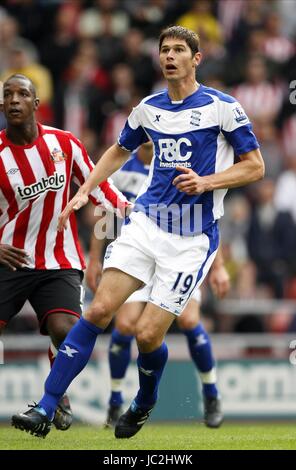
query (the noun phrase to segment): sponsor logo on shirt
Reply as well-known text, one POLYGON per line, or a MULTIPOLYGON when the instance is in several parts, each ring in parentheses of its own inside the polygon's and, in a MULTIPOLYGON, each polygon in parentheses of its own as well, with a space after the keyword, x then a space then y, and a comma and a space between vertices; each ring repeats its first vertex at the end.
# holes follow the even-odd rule
POLYGON ((56 171, 54 174, 46 178, 43 177, 41 180, 29 185, 22 187, 18 186, 17 191, 22 200, 26 200, 33 199, 47 191, 58 191, 64 187, 65 179, 65 175, 61 174, 60 176, 56 171))
POLYGON ((192 152, 188 150, 192 147, 190 140, 184 137, 177 140, 172 138, 166 139, 159 139, 158 143, 159 147, 159 151, 160 167, 169 168, 174 168, 178 165, 183 166, 187 168, 191 168, 191 163, 187 161, 191 158, 192 152))

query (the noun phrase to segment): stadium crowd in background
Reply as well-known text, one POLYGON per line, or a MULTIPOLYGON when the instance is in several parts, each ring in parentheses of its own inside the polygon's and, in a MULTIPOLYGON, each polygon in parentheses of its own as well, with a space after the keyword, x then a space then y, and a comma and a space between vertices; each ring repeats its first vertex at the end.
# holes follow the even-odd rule
MULTIPOLYGON (((0 80, 4 80, 14 72, 23 73, 33 80, 42 103, 37 116, 42 123, 69 130, 81 139, 93 159, 115 140, 131 109, 147 94, 156 92, 164 85, 158 65, 158 49, 157 38, 162 27, 175 23, 193 29, 200 35, 203 59, 198 71, 198 79, 204 84, 230 93, 241 103, 252 122, 264 156, 266 168, 266 179, 252 186, 236 190, 225 202, 225 216, 221 226, 225 258, 232 280, 232 291, 229 297, 244 299, 296 299, 296 214, 295 209, 296 181, 296 105, 291 98, 293 81, 296 77, 296 21, 294 0, 195 0, 184 2, 176 0, 111 0, 38 2, 17 0, 3 1, 0 10, 0 80)), ((229 329, 240 331, 288 330, 293 328, 293 318, 281 316, 280 322, 259 319, 255 322, 221 321, 216 315, 212 326, 218 331, 229 329)), ((86 207, 79 216, 83 241, 87 249, 93 220, 86 207)), ((212 314, 215 306, 209 303, 212 314)))

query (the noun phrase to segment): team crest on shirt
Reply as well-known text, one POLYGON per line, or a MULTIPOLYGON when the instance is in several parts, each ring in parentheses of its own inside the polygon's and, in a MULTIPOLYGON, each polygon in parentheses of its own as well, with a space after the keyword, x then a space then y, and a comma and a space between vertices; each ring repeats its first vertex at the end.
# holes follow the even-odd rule
POLYGON ((193 109, 191 112, 190 124, 197 127, 200 126, 201 114, 201 112, 197 110, 193 109))
POLYGON ((60 163, 66 160, 67 159, 67 155, 60 149, 54 148, 51 153, 50 156, 54 163, 60 163))

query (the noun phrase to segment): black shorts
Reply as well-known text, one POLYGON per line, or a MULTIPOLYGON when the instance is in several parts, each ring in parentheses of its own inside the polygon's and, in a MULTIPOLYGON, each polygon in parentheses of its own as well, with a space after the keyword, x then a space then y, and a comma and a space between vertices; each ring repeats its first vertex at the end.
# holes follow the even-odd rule
POLYGON ((57 313, 63 313, 73 315, 80 317, 82 312, 83 290, 82 284, 83 276, 83 272, 75 269, 55 270, 44 270, 20 269, 16 271, 12 271, 0 264, 0 323, 5 324, 20 311, 27 299, 35 311, 39 321, 40 327, 40 332, 45 335, 48 334, 46 327, 46 320, 49 315, 57 313))

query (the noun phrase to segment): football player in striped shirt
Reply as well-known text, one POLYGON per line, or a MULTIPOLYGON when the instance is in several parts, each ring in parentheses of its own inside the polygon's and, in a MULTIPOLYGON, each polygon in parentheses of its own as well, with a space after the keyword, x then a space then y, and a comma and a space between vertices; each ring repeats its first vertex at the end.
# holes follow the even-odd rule
MULTIPOLYGON (((53 343, 50 348, 50 360, 63 341, 70 329, 78 320, 81 314, 83 295, 82 281, 85 264, 78 238, 75 217, 70 221, 69 228, 65 233, 57 232, 58 216, 68 202, 71 180, 79 185, 83 184, 91 172, 93 166, 82 143, 69 132, 44 126, 35 121, 35 112, 39 103, 34 86, 28 78, 22 75, 14 75, 5 82, 3 88, 3 111, 7 121, 7 127, 0 132, 0 335, 10 320, 20 311, 26 300, 30 302, 35 311, 39 321, 41 334, 49 335, 53 343)), ((123 210, 127 203, 126 199, 113 185, 105 181, 90 194, 90 198, 94 203, 116 212, 123 210)), ((67 397, 61 397, 54 421, 57 428, 63 430, 67 429, 73 420, 67 397)))

